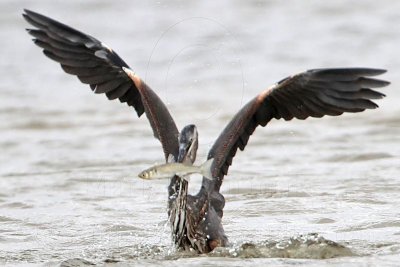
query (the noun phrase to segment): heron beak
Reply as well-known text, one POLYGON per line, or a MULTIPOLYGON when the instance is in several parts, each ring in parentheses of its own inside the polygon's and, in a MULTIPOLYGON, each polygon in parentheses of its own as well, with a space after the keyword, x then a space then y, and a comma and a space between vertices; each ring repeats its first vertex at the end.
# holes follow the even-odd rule
POLYGON ((188 125, 184 127, 179 135, 179 152, 177 161, 180 163, 185 163, 191 165, 192 165, 196 157, 197 148, 198 144, 198 139, 197 130, 195 126, 193 125, 188 125))
POLYGON ((181 143, 179 146, 178 162, 180 162, 180 163, 184 161, 189 152, 191 147, 191 143, 181 143))

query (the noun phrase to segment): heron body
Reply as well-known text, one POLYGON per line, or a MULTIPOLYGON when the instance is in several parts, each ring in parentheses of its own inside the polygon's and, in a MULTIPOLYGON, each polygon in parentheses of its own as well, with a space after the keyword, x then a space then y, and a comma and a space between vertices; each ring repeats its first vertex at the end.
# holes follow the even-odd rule
MULTIPOLYGON (((225 200, 219 189, 238 149, 243 150, 252 134, 258 126, 266 126, 271 119, 290 120, 294 118, 303 120, 309 117, 337 116, 347 112, 355 113, 378 107, 372 100, 384 97, 385 95, 373 89, 386 86, 390 83, 372 77, 385 73, 383 69, 359 68, 329 68, 325 69, 313 69, 288 77, 262 91, 239 110, 218 137, 208 153, 207 159, 214 158, 210 169, 213 180, 203 178, 199 192, 195 195, 188 194, 188 181, 176 175, 172 176, 168 188, 168 212, 173 241, 179 249, 192 250, 205 254, 218 246, 225 246, 228 242, 221 223, 225 200)), ((133 107, 139 117, 144 113, 148 119, 154 135, 161 143, 166 162, 169 155, 173 156, 175 162, 191 165, 195 162, 198 145, 198 133, 195 125, 187 125, 179 132, 174 120, 165 105, 153 90, 138 76, 128 66, 113 50, 95 38, 50 18, 26 9, 23 17, 35 28, 27 31, 34 37, 33 42, 39 46, 47 57, 59 63, 66 73, 77 76, 81 82, 89 85, 95 94, 105 94, 109 100, 117 99, 121 102, 133 107)))

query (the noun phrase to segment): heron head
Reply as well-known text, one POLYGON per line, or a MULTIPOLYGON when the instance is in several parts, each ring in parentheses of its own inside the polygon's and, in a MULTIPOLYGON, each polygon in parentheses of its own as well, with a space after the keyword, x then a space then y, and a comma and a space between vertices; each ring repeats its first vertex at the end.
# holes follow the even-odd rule
POLYGON ((181 131, 179 137, 179 149, 178 162, 187 163, 191 164, 195 161, 198 147, 198 134, 196 126, 191 124, 184 127, 181 131))

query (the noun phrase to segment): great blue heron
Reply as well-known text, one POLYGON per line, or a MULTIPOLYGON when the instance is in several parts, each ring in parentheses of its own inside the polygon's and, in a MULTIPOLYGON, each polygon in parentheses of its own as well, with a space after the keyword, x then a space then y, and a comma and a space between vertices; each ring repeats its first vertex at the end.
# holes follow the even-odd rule
MULTIPOLYGON (((315 69, 306 71, 284 79, 263 91, 244 106, 233 118, 218 137, 208 154, 208 159, 215 158, 212 167, 213 180, 203 179, 201 187, 197 195, 188 195, 188 182, 176 176, 172 177, 168 189, 168 210, 173 240, 178 248, 193 249, 201 253, 209 252, 218 246, 226 246, 227 240, 221 222, 225 201, 223 195, 219 192, 224 177, 238 149, 243 150, 257 126, 265 126, 272 118, 288 120, 295 118, 304 120, 308 117, 322 117, 326 115, 336 116, 346 112, 358 112, 379 107, 370 100, 385 97, 382 93, 369 89, 384 87, 390 82, 367 77, 383 74, 386 70, 365 68, 338 68, 336 69, 315 69)), ((105 93, 109 100, 117 99, 133 107, 139 117, 145 112, 150 122, 154 135, 161 143, 166 161, 171 153, 176 161, 191 164, 195 161, 198 144, 198 133, 195 125, 187 125, 179 132, 172 117, 164 104, 143 80, 133 73, 125 62, 110 48, 95 38, 45 16, 25 9, 24 18, 37 29, 27 29, 34 38, 34 43, 43 49, 44 54, 59 63, 65 72, 76 76, 96 93, 105 93)))

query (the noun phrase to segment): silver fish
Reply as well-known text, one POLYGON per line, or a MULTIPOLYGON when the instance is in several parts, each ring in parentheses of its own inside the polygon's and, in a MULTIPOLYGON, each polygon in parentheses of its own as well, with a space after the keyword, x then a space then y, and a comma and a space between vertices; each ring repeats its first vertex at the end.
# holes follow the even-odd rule
POLYGON ((169 178, 175 175, 177 175, 187 180, 187 176, 194 173, 198 173, 211 180, 213 179, 211 171, 213 161, 213 157, 199 166, 192 165, 188 165, 181 163, 177 163, 173 162, 154 166, 143 171, 138 174, 138 177, 144 179, 152 179, 169 178))

